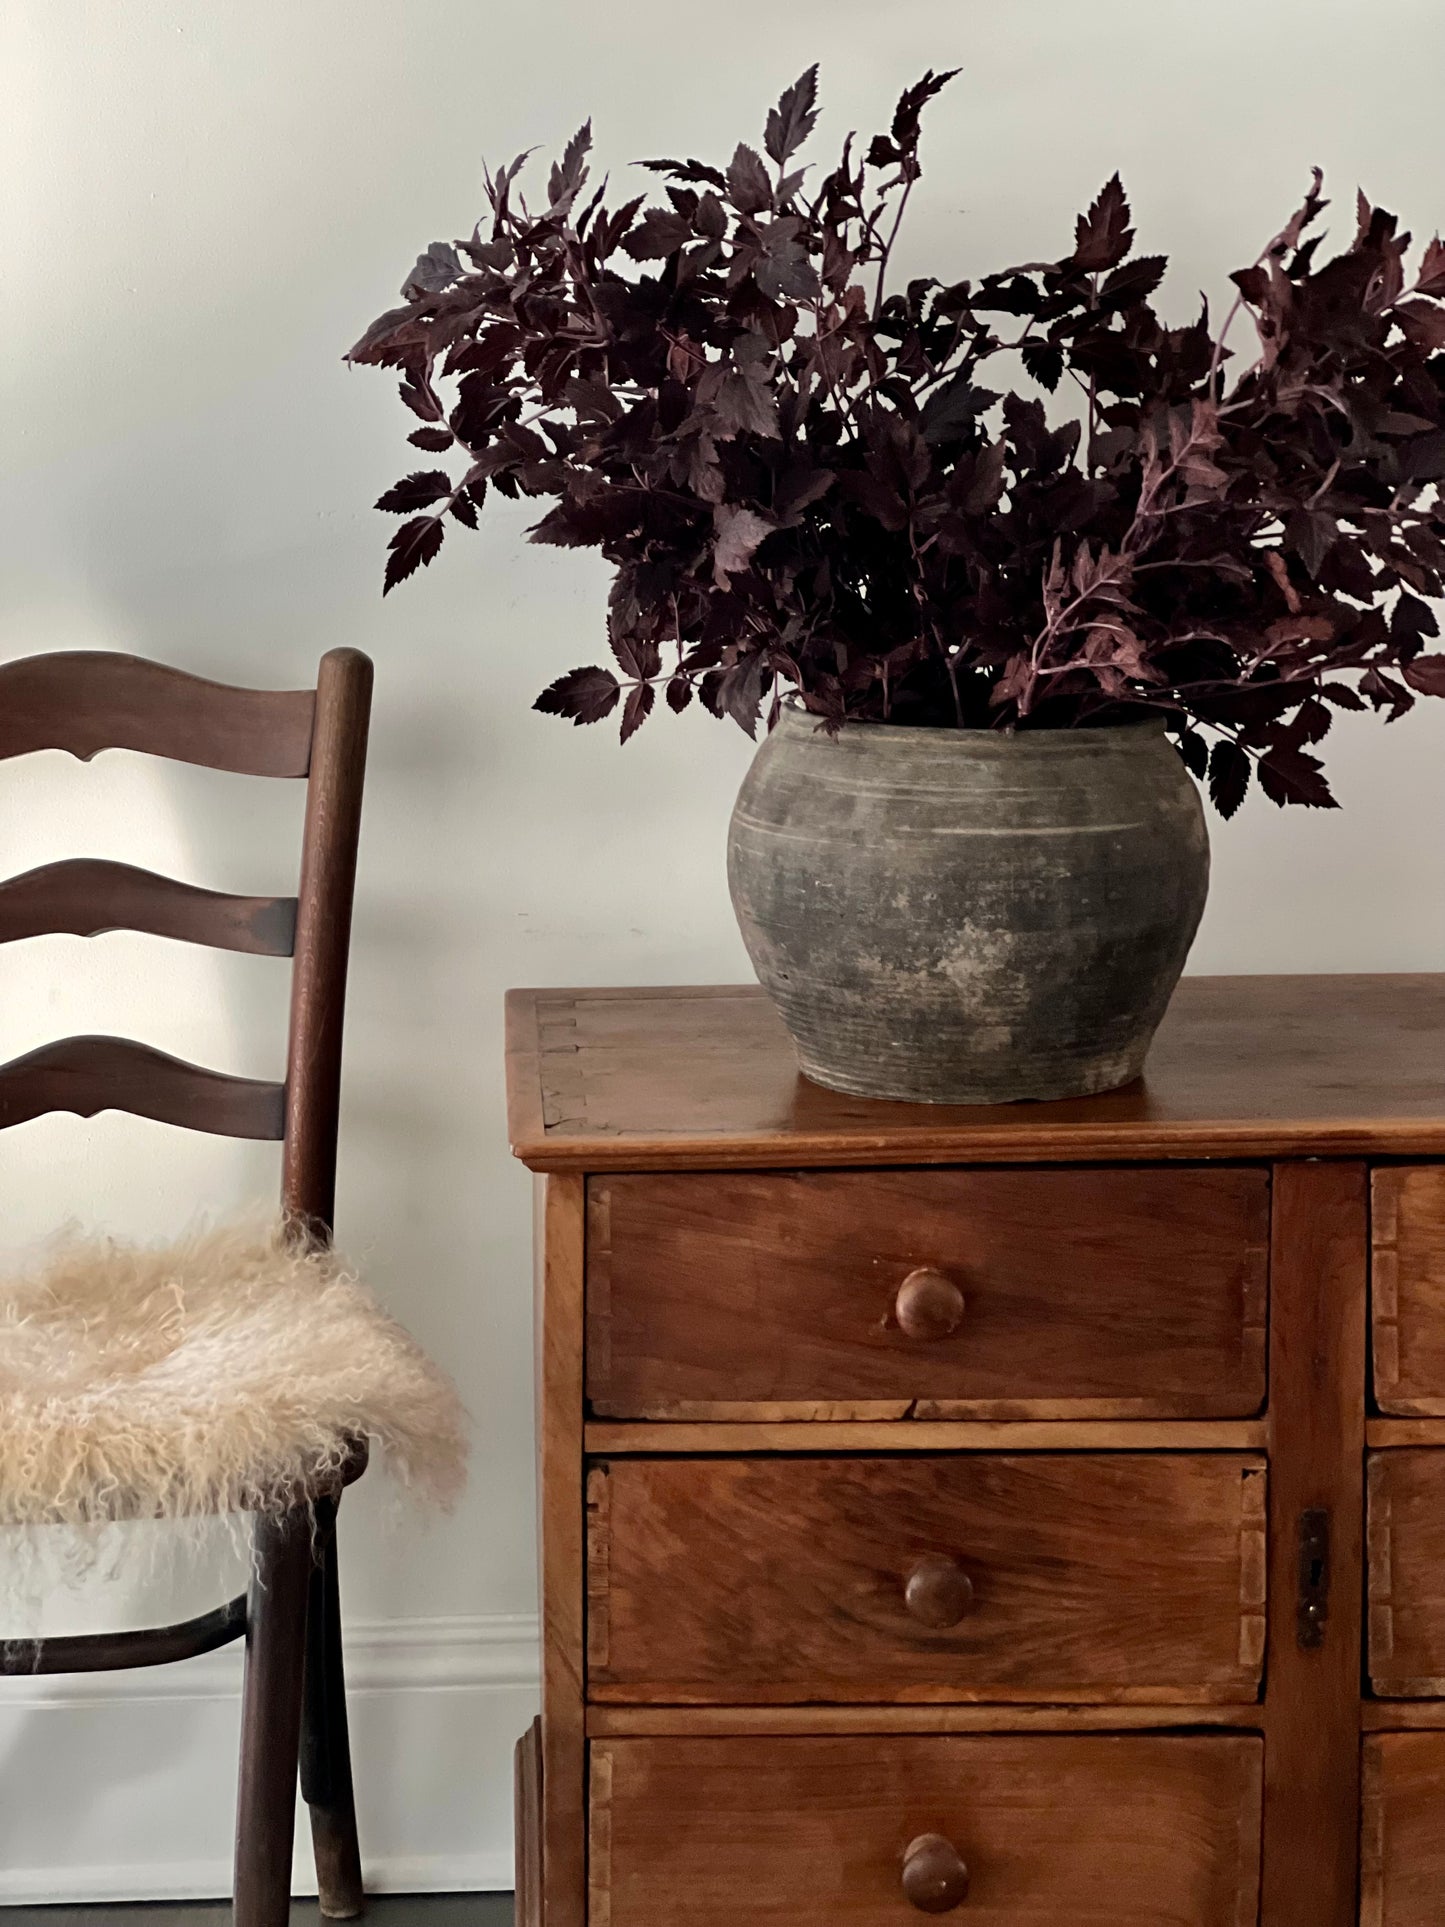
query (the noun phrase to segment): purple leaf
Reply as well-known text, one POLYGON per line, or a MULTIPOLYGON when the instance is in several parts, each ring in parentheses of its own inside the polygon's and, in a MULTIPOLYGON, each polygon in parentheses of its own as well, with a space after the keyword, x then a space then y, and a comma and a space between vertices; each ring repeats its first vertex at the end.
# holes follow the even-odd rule
POLYGON ((597 666, 578 668, 557 679, 538 696, 533 706, 538 711, 570 718, 575 726, 600 721, 617 705, 621 686, 611 671, 597 666))
POLYGON ((1248 756, 1231 740, 1223 737, 1214 744, 1209 763, 1209 791, 1211 799, 1221 815, 1227 819, 1234 815, 1243 801, 1250 780, 1250 764, 1248 756))
POLYGON ((1438 654, 1416 657, 1402 666, 1401 673, 1405 681, 1419 693, 1430 696, 1445 697, 1445 655, 1438 654))
POLYGON ((758 547, 772 531, 773 525, 750 508, 721 505, 714 510, 714 580, 719 587, 725 587, 730 576, 748 568, 758 547))
POLYGON ((560 219, 569 212, 587 176, 585 158, 592 144, 590 118, 575 134, 565 150, 561 162, 552 167, 549 182, 549 212, 560 219))
POLYGON ((383 595, 413 574, 419 567, 429 564, 442 545, 444 534, 443 522, 439 516, 421 516, 402 525, 390 542, 384 576, 383 595))
POLYGON ((772 206, 772 189, 765 165, 756 151, 740 142, 727 171, 727 187, 732 204, 743 214, 757 213, 772 206))
POLYGON ((694 232, 692 222, 676 212, 654 208, 648 210, 623 243, 625 251, 635 259, 640 260, 664 257, 674 252, 691 239, 694 232))
POLYGON ((404 299, 416 300, 449 287, 465 273, 454 246, 444 242, 434 242, 418 259, 401 290, 404 299))
POLYGON ((1115 267, 1129 251, 1135 234, 1129 224, 1130 211, 1120 178, 1117 172, 1105 185, 1086 213, 1078 217, 1074 251, 1070 265, 1077 270, 1094 272, 1115 267))
POLYGON ((619 741, 625 743, 640 727, 652 710, 655 693, 653 685, 648 682, 639 682, 629 691, 624 707, 619 741))
POLYGON ((418 471, 408 475, 383 494, 373 505, 379 510, 391 513, 411 514, 434 503, 452 492, 453 486, 451 478, 443 471, 418 471))
POLYGON ((684 161, 669 159, 648 160, 636 164, 647 170, 687 182, 705 182, 720 190, 725 190, 728 184, 724 175, 717 169, 690 158, 684 161))
POLYGON ((1445 296, 1445 243, 1437 234, 1427 246, 1416 285, 1418 292, 1424 295, 1445 296))
POLYGON ((1293 804, 1319 808, 1338 808, 1325 778, 1320 760, 1291 744, 1275 744, 1262 754, 1257 765, 1257 773, 1262 791, 1279 806, 1293 804))
POLYGON ((776 108, 768 113, 764 145, 767 154, 781 168, 812 132, 817 119, 816 102, 818 67, 814 62, 782 96, 776 108))

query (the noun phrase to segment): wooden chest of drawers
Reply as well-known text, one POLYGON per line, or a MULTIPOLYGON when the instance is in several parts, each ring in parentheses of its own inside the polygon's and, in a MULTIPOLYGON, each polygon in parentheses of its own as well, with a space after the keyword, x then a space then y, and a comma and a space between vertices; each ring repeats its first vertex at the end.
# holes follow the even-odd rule
POLYGON ((539 1176, 539 1424, 542 1530, 543 1719, 518 1749, 518 1888, 522 1927, 878 1927, 936 1912, 1004 1927, 1445 1927, 1445 978, 1186 980, 1141 1084, 1097 1100, 972 1111, 861 1102, 801 1080, 772 1010, 756 990, 514 992, 508 1009, 512 1144, 539 1176))

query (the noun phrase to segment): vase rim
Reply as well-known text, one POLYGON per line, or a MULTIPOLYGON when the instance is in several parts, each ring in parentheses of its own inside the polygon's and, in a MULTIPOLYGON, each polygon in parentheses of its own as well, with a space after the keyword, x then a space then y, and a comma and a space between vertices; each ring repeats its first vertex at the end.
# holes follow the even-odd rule
MULTIPOLYGON (((1020 747, 1060 749, 1080 745, 1095 745, 1127 736, 1155 738, 1163 735, 1166 727, 1164 717, 1147 714, 1116 722, 1068 727, 1000 731, 984 728, 929 724, 898 725, 861 717, 845 719, 839 734, 859 739, 866 733, 870 738, 934 743, 955 742, 978 748, 988 743, 1001 751, 1020 747)), ((788 694, 780 704, 779 723, 786 719, 796 726, 818 721, 804 708, 795 694, 788 694)))

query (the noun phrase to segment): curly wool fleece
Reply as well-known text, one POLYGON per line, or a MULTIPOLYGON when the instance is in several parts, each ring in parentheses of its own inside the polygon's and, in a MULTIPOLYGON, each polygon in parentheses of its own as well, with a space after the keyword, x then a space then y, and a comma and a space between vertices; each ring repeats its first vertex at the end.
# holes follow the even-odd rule
POLYGON ((164 1247, 64 1234, 28 1276, 0 1279, 0 1525, 82 1525, 127 1518, 193 1518, 280 1507, 337 1473, 358 1436, 375 1444, 393 1475, 425 1498, 446 1506, 457 1497, 465 1478, 466 1419, 454 1386, 331 1251, 313 1249, 281 1225, 252 1223, 196 1231, 164 1247))

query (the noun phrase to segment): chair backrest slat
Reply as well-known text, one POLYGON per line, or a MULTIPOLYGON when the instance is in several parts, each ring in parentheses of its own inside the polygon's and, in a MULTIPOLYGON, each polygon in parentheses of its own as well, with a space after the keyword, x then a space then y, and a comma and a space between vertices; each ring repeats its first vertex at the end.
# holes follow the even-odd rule
POLYGON ((294 897, 249 897, 216 892, 114 861, 73 858, 41 867, 0 882, 0 944, 49 933, 88 936, 124 929, 237 952, 283 957, 294 953, 297 905, 294 897))
POLYGON ((43 749, 59 749, 86 761, 105 748, 129 749, 220 770, 258 776, 300 778, 308 774, 315 709, 314 691, 272 691, 230 687, 133 656, 103 652, 57 652, 0 665, 0 760, 43 749))
POLYGON ((285 1087, 280 1083, 229 1076, 182 1061, 132 1040, 106 1036, 79 1036, 53 1042, 0 1067, 0 1128, 9 1128, 50 1112, 64 1111, 88 1118, 111 1108, 200 1132, 257 1140, 282 1140, 285 1121, 285 1087))
POLYGON ((372 680, 371 662, 357 650, 339 647, 322 656, 315 690, 281 692, 226 687, 139 658, 100 653, 61 653, 0 664, 0 759, 50 747, 87 759, 108 747, 125 748, 238 773, 307 779, 306 809, 298 896, 249 898, 214 892, 108 860, 76 859, 48 865, 0 884, 0 942, 50 932, 90 935, 120 927, 256 954, 294 957, 285 1083, 233 1077, 180 1061, 143 1044, 106 1036, 65 1038, 0 1067, 0 1130, 54 1110, 89 1116, 110 1108, 217 1135, 282 1141, 282 1205, 321 1238, 329 1234, 334 1200, 343 1012, 372 680))

